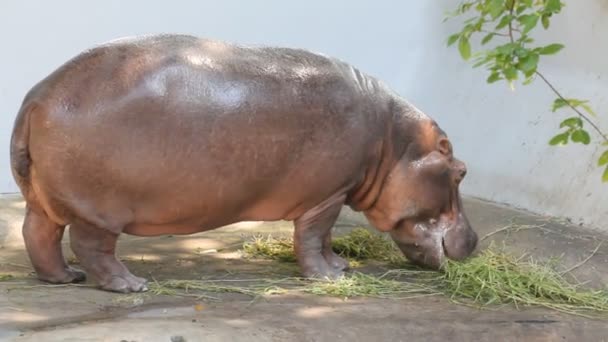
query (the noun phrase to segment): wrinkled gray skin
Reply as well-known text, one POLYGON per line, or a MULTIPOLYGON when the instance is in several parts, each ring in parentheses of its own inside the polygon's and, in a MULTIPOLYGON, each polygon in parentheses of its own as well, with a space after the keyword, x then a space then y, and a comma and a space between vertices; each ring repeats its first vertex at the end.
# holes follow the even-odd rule
POLYGON ((330 230, 344 204, 364 213, 376 228, 389 233, 408 258, 416 263, 437 269, 446 257, 460 259, 470 255, 478 241, 462 210, 458 187, 466 171, 464 164, 453 157, 451 144, 435 122, 384 86, 381 82, 338 60, 298 49, 239 46, 187 36, 165 35, 124 39, 104 44, 80 54, 36 85, 26 96, 16 120, 11 143, 12 172, 27 202, 23 233, 29 257, 40 279, 52 283, 82 282, 86 274, 65 264, 60 243, 65 227, 69 225, 71 246, 85 270, 106 290, 128 292, 146 290, 146 280, 132 275, 115 256, 115 244, 120 233, 142 236, 197 233, 240 221, 294 220, 295 251, 303 276, 338 278, 349 265, 332 251, 330 230))

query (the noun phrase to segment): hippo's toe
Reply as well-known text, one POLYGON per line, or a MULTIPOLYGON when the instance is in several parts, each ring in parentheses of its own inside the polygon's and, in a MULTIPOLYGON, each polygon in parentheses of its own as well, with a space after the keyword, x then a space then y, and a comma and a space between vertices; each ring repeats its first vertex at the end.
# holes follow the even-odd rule
POLYGON ((101 288, 108 291, 123 293, 139 292, 143 292, 148 291, 147 280, 143 278, 137 277, 131 274, 125 274, 121 275, 113 275, 108 281, 101 284, 101 288))
POLYGON ((68 268, 68 273, 71 275, 69 276, 73 279, 69 282, 76 283, 82 282, 86 280, 86 274, 85 272, 75 268, 69 267, 68 268))
POLYGON ((324 257, 330 267, 334 269, 339 271, 343 271, 348 270, 350 266, 348 261, 345 259, 336 254, 333 250, 330 254, 326 255, 324 255, 324 257))
POLYGON ((316 267, 311 269, 304 270, 303 273, 304 277, 311 279, 318 280, 337 280, 344 276, 344 272, 340 269, 331 267, 326 263, 320 267, 316 267))
POLYGON ((43 281, 54 284, 59 284, 76 283, 83 282, 86 278, 86 273, 80 270, 68 266, 60 271, 53 274, 43 274, 39 273, 38 278, 43 281))

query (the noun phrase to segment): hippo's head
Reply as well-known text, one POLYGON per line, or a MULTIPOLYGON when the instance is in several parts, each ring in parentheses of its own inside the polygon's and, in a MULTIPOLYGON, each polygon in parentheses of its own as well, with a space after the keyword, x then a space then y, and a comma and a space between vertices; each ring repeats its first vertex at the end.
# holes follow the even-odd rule
POLYGON ((478 239, 463 211, 459 187, 466 173, 466 165, 454 157, 451 143, 445 134, 433 121, 421 123, 421 129, 416 132, 416 138, 388 175, 373 207, 364 212, 371 223, 381 230, 389 232, 392 238, 408 259, 415 264, 436 269, 440 267, 446 257, 451 259, 458 260, 468 257, 476 247, 478 239))

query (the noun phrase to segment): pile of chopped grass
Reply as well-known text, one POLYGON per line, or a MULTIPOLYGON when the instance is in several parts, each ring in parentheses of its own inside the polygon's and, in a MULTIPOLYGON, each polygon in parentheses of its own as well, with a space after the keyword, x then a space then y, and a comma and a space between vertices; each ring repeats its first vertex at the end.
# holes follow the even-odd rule
POLYGON ((559 272, 553 264, 537 262, 530 258, 517 258, 509 254, 489 248, 485 250, 478 256, 469 259, 464 262, 447 261, 443 270, 440 285, 443 291, 454 300, 467 299, 481 305, 500 304, 510 304, 527 306, 536 305, 568 313, 579 314, 589 311, 608 313, 608 290, 596 290, 582 289, 580 284, 573 284, 566 280, 563 273, 559 272))
POLYGON ((255 258, 267 258, 287 262, 293 262, 296 260, 293 248, 293 239, 286 237, 273 237, 269 235, 266 238, 258 236, 254 237, 251 241, 248 241, 243 244, 243 251, 247 256, 255 258))
MULTIPOLYGON (((332 242, 332 248, 335 253, 350 260, 362 261, 365 260, 388 261, 394 263, 403 262, 404 258, 391 241, 378 234, 375 234, 363 228, 357 228, 348 234, 334 238, 332 242)), ((274 237, 270 236, 265 237, 257 236, 243 244, 243 251, 247 256, 257 258, 266 258, 288 262, 295 262, 295 257, 293 247, 293 239, 289 237, 274 237)))
POLYGON ((378 234, 375 234, 363 228, 357 228, 348 234, 334 238, 332 242, 332 248, 336 254, 349 259, 358 260, 371 260, 395 262, 404 261, 404 258, 400 251, 398 251, 393 242, 378 234))
MULTIPOLYGON (((581 315, 608 314, 608 291, 583 289, 580 284, 572 283, 567 280, 564 273, 557 270, 556 265, 550 262, 542 263, 529 258, 517 257, 504 252, 492 245, 478 255, 461 262, 448 260, 440 272, 432 272, 416 268, 396 270, 380 275, 371 275, 355 272, 341 279, 330 282, 314 282, 298 290, 318 295, 327 295, 343 297, 356 297, 360 296, 392 298, 443 294, 457 302, 486 306, 496 304, 513 304, 517 307, 522 306, 541 306, 567 313, 581 315), (401 276, 405 274, 408 276, 406 281, 401 276)), ((364 229, 355 229, 350 234, 334 239, 333 251, 352 260, 372 260, 393 262, 399 260, 404 260, 400 253, 391 242, 364 229)), ((293 240, 286 238, 280 240, 257 238, 253 243, 245 243, 245 252, 254 256, 286 261, 293 261, 293 240)))

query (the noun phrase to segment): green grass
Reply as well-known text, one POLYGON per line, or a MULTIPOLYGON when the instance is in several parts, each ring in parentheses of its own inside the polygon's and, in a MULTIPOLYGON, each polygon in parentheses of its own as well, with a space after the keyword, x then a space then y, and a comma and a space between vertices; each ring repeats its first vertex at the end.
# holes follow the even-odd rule
MULTIPOLYGON (((332 248, 335 253, 351 261, 363 261, 367 260, 386 261, 393 263, 405 262, 405 260, 401 252, 397 250, 393 243, 379 234, 375 234, 363 228, 357 228, 348 234, 334 238, 332 242, 332 248)), ((273 237, 270 235, 265 237, 257 236, 250 241, 246 241, 243 245, 243 251, 246 256, 254 258, 264 258, 287 262, 295 262, 295 257, 293 247, 293 239, 289 237, 273 237)))
POLYGON ((548 262, 542 263, 529 258, 517 258, 512 255, 491 248, 485 250, 478 256, 469 259, 465 262, 448 261, 445 265, 440 280, 440 285, 444 292, 453 299, 467 299, 481 305, 500 304, 513 304, 517 306, 542 306, 567 313, 580 314, 590 311, 601 313, 608 313, 608 291, 583 289, 577 284, 569 282, 562 273, 558 271, 553 263, 548 262))
POLYGON ((348 259, 362 261, 366 260, 387 261, 393 263, 404 262, 405 260, 402 254, 395 246, 393 242, 378 234, 375 234, 363 228, 357 228, 348 234, 334 238, 332 242, 332 249, 339 255, 348 259))
MULTIPOLYGON (((591 313, 608 314, 608 291, 583 289, 580 284, 569 282, 564 274, 557 270, 555 263, 536 261, 530 258, 516 257, 501 250, 492 245, 477 255, 462 262, 448 260, 440 272, 431 272, 408 265, 402 255, 390 241, 377 234, 372 233, 364 229, 355 229, 349 234, 334 239, 332 246, 335 252, 351 260, 363 261, 370 260, 383 261, 406 268, 379 275, 371 275, 355 272, 339 280, 331 282, 317 282, 299 290, 312 294, 345 297, 367 296, 388 298, 407 297, 411 295, 444 295, 455 301, 484 306, 496 304, 512 304, 516 306, 541 306, 571 314, 586 315, 591 313), (398 278, 408 273, 408 282, 398 278)), ((249 255, 283 261, 294 261, 293 248, 293 241, 288 238, 274 239, 270 237, 258 238, 244 244, 244 251, 249 255)))
POLYGON ((295 262, 296 260, 293 248, 293 239, 285 237, 273 237, 270 235, 266 237, 255 236, 251 241, 244 242, 243 247, 243 251, 246 256, 254 258, 267 258, 287 262, 295 262))
POLYGON ((6 281, 14 279, 14 276, 10 274, 0 274, 0 281, 6 281))
MULTIPOLYGON (((567 281, 567 272, 557 270, 557 263, 536 261, 528 257, 516 257, 492 245, 477 255, 463 262, 447 261, 441 271, 432 271, 418 268, 407 263, 393 244, 383 237, 363 229, 355 229, 349 234, 334 239, 333 247, 335 252, 353 261, 373 260, 387 264, 400 263, 400 268, 378 274, 368 274, 354 271, 335 281, 311 280, 293 277, 278 278, 266 274, 254 279, 235 279, 171 280, 150 284, 152 294, 204 296, 199 293, 238 293, 255 297, 283 293, 296 292, 344 298, 355 297, 369 297, 399 299, 426 296, 445 296, 457 303, 486 307, 491 305, 508 304, 518 307, 539 306, 574 315, 608 317, 608 291, 584 289, 578 284, 567 281)), ((294 262, 293 241, 289 238, 258 237, 243 244, 243 252, 249 257, 273 259, 282 262, 294 262)))

